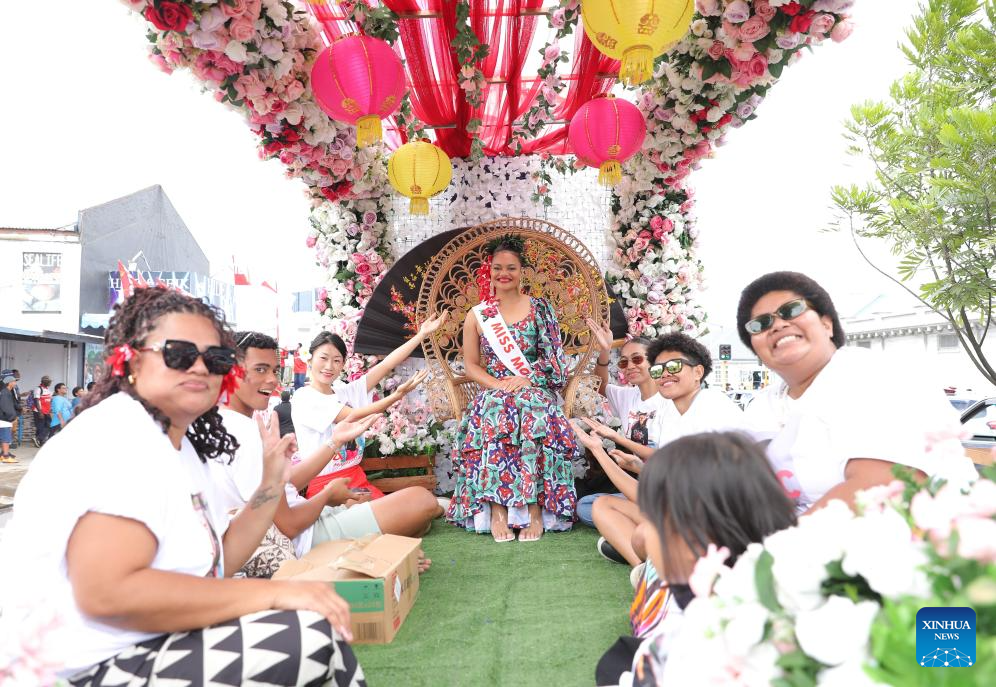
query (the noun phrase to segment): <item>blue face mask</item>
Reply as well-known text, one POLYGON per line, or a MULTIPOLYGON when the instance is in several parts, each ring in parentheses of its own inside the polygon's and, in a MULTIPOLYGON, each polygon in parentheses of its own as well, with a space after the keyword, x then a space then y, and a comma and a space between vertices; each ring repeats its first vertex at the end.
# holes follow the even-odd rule
POLYGON ((675 602, 680 609, 684 610, 695 596, 688 584, 670 584, 669 588, 675 602))

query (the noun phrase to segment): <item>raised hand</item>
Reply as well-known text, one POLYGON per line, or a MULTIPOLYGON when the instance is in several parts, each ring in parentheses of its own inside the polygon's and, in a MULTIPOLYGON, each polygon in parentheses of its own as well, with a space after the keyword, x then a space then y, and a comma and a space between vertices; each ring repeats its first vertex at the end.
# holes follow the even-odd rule
POLYGON ((598 323, 593 318, 585 318, 585 322, 589 327, 597 345, 602 351, 606 352, 610 351, 613 341, 613 335, 609 324, 605 322, 598 323))
POLYGON ((584 431, 578 422, 573 419, 569 424, 574 431, 578 441, 587 448, 593 451, 596 449, 602 449, 602 445, 601 441, 598 437, 584 431))
POLYGON ((423 368, 410 378, 398 386, 394 392, 398 397, 399 399, 405 396, 420 385, 429 375, 429 369, 423 368))
POLYGON ((593 434, 616 442, 620 436, 616 431, 604 424, 588 417, 582 419, 590 429, 593 434))
POLYGON ((442 313, 429 318, 422 323, 418 331, 418 335, 420 338, 424 338, 434 332, 445 323, 449 315, 449 311, 443 311, 442 313))
POLYGON ((270 413, 268 422, 264 422, 262 414, 256 414, 255 419, 263 444, 263 484, 277 482, 283 485, 290 479, 292 465, 290 459, 297 450, 295 434, 290 433, 281 438, 279 424, 274 413, 270 413))
POLYGON ((616 461, 619 466, 628 471, 635 473, 640 473, 645 463, 642 459, 635 455, 618 449, 614 449, 608 453, 616 461))
POLYGON ((316 612, 325 617, 336 631, 347 641, 353 641, 353 636, 350 629, 350 615, 348 603, 336 594, 328 583, 322 582, 312 582, 281 580, 270 580, 273 590, 273 599, 270 607, 275 610, 308 610, 316 612))
POLYGON ((331 442, 337 446, 341 446, 357 438, 365 433, 383 414, 372 414, 360 420, 352 422, 344 421, 336 423, 332 433, 331 442))

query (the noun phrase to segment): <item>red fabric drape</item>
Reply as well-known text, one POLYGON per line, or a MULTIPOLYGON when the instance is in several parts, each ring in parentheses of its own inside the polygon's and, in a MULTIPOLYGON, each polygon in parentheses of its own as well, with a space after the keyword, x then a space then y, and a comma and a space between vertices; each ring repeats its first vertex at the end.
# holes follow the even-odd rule
MULTIPOLYGON (((523 68, 530 54, 542 48, 542 40, 536 41, 537 21, 546 22, 544 16, 522 15, 522 11, 542 8, 543 0, 471 0, 471 25, 478 39, 490 46, 490 54, 478 64, 487 82, 484 87, 482 107, 469 107, 459 84, 459 64, 451 44, 455 34, 455 2, 451 0, 383 0, 383 4, 400 14, 410 14, 420 10, 442 15, 438 17, 402 17, 399 21, 400 43, 396 48, 405 60, 412 106, 415 116, 428 127, 434 127, 435 141, 450 157, 466 157, 470 152, 472 137, 466 130, 467 123, 476 116, 483 120, 478 134, 488 155, 511 155, 512 124, 532 107, 542 84, 531 74, 523 76, 523 68)), ((575 45, 569 74, 561 74, 567 83, 555 115, 558 120, 569 121, 585 102, 610 90, 616 80, 598 75, 618 72, 618 62, 599 53, 579 25, 575 30, 575 45)), ((335 0, 308 0, 308 7, 321 25, 327 42, 357 29, 353 23, 340 18, 343 14, 335 0)), ((543 136, 524 144, 523 153, 569 154, 566 123, 548 126, 543 136)), ((400 142, 396 128, 389 123, 385 131, 386 142, 393 147, 400 142)))

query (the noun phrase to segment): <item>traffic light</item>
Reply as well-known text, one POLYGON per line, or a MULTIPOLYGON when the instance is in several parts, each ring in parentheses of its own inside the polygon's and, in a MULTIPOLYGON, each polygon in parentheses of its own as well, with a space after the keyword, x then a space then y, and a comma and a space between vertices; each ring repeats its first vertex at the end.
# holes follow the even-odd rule
POLYGON ((727 361, 731 359, 731 345, 727 344, 721 344, 719 347, 719 359, 727 361))

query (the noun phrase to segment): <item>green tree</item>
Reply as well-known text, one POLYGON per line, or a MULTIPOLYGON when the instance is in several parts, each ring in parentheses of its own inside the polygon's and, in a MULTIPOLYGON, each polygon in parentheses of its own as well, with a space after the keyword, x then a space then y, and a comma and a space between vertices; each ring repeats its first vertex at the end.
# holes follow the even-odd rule
POLYGON ((996 112, 994 100, 996 81, 996 40, 993 32, 996 4, 993 0, 930 0, 921 4, 902 50, 913 70, 892 84, 888 100, 854 105, 851 110, 852 119, 846 124, 849 152, 873 162, 874 181, 864 186, 834 186, 832 200, 841 214, 837 228, 848 227, 858 249, 870 264, 945 318, 953 327, 962 345, 978 370, 996 385, 995 361, 986 360, 982 347, 990 328, 996 282, 996 233, 994 227, 996 184, 993 155, 996 150, 996 112), (884 238, 899 259, 897 278, 874 264, 862 249, 858 237, 884 238))

